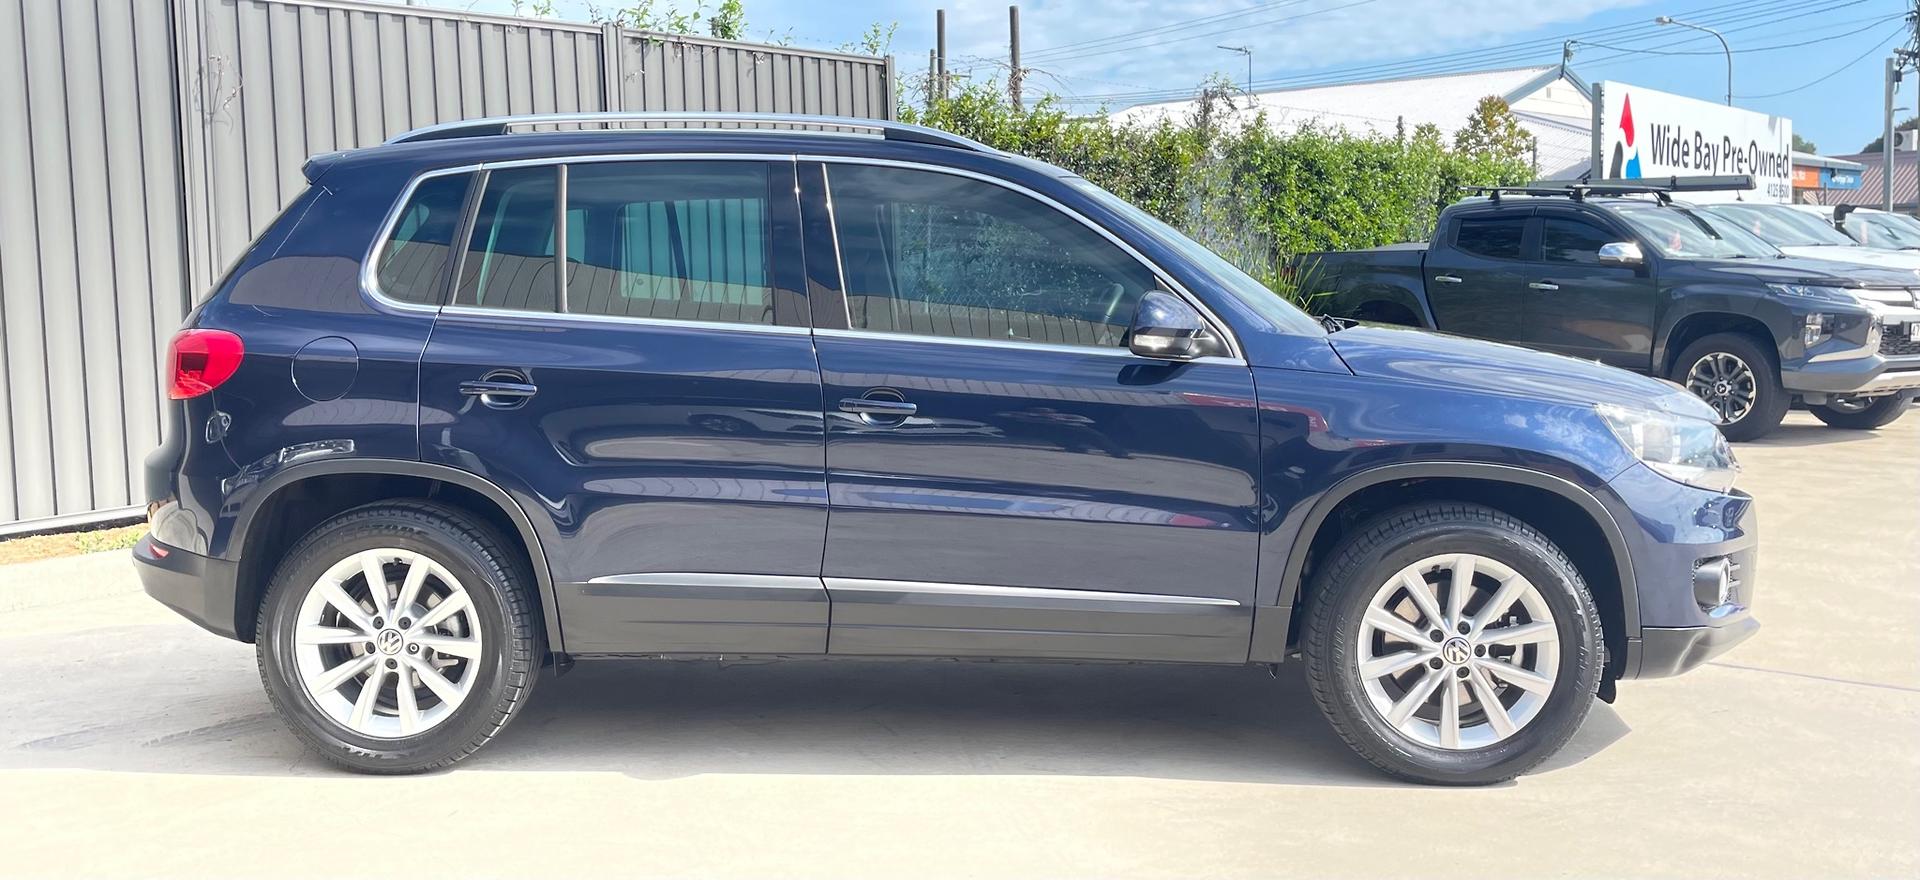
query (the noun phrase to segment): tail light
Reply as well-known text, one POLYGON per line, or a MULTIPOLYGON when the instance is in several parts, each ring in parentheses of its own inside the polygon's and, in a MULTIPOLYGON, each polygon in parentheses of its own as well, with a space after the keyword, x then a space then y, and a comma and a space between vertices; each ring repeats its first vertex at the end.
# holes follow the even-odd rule
POLYGON ((231 377, 241 364, 244 354, 244 346, 240 337, 228 331, 207 329, 185 329, 175 334, 169 345, 168 362, 171 373, 168 397, 175 400, 192 398, 207 394, 231 377))

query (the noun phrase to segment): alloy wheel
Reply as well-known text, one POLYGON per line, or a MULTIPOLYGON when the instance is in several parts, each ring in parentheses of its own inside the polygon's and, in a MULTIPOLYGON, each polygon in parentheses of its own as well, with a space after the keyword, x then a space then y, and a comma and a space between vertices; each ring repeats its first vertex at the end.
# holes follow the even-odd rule
POLYGON ((1427 746, 1450 750, 1481 749, 1512 737, 1541 713, 1553 691, 1561 657, 1558 630, 1546 598, 1527 578, 1497 560, 1474 554, 1446 554, 1426 558, 1405 567, 1379 587, 1369 601, 1357 637, 1357 668, 1368 700, 1383 720, 1402 734, 1427 746))
POLYGON ((1719 414, 1722 425, 1738 422, 1751 411, 1758 395, 1758 381, 1751 367, 1736 355, 1726 352, 1709 352, 1697 360, 1689 370, 1685 384, 1689 391, 1709 404, 1719 414))
POLYGON ((462 704, 478 678, 483 639, 473 603, 465 588, 442 564, 419 552, 381 547, 355 553, 330 566, 308 590, 299 609, 293 638, 296 669, 308 697, 334 722, 355 733, 374 738, 397 738, 420 734, 447 720, 462 704))

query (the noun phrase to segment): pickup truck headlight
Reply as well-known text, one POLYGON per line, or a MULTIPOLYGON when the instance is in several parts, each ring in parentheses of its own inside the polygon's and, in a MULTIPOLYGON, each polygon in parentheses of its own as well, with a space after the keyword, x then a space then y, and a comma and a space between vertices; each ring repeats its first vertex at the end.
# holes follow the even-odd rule
POLYGON ((1831 286, 1796 284, 1786 284, 1775 283, 1767 285, 1770 289, 1785 296, 1849 305, 1863 305, 1860 297, 1851 289, 1831 286))
POLYGON ((1718 492, 1727 492, 1732 486, 1740 470, 1729 445, 1715 424, 1707 420, 1601 403, 1595 410, 1617 439, 1635 456, 1653 470, 1678 482, 1718 492))

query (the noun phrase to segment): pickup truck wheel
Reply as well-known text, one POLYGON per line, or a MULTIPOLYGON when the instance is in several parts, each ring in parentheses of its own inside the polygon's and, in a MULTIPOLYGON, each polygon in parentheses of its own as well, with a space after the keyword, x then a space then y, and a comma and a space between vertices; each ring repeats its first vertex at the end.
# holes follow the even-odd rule
POLYGON ((1312 586, 1303 647, 1310 690, 1338 734, 1365 759, 1394 776, 1426 783, 1473 785, 1504 781, 1530 769, 1559 750, 1582 723, 1597 691, 1605 661, 1597 611, 1577 570, 1561 550, 1536 529, 1497 510, 1468 504, 1434 503, 1394 510, 1369 521, 1342 541, 1312 586))
POLYGON ((531 601, 526 564, 493 529, 458 510, 427 502, 393 501, 356 508, 323 523, 303 538, 277 569, 261 608, 256 645, 261 678, 274 706, 296 735, 322 756, 349 769, 377 773, 412 773, 447 766, 473 753, 499 733, 525 703, 537 678, 544 646, 531 601))
POLYGON ((1890 424, 1907 411, 1912 399, 1911 393, 1898 393, 1874 398, 1831 398, 1828 404, 1808 407, 1810 411, 1825 424, 1835 428, 1865 430, 1875 429, 1890 424))
POLYGON ((1748 335, 1736 333, 1715 333, 1697 340, 1686 347, 1675 361, 1671 379, 1685 387, 1720 414, 1720 431, 1731 441, 1754 440, 1769 433, 1780 424, 1790 405, 1790 397, 1782 386, 1772 355, 1748 335))

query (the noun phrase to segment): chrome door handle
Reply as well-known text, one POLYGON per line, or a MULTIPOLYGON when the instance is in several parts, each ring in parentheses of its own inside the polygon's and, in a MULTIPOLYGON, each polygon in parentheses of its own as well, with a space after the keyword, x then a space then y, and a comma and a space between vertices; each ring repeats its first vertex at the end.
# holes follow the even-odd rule
POLYGON ((1561 289, 1558 285, 1549 281, 1529 282, 1528 287, 1532 289, 1546 291, 1553 291, 1561 289))
POLYGON ((483 405, 497 409, 511 409, 522 405, 538 391, 537 385, 524 381, 525 377, 511 371, 499 371, 479 380, 464 381, 458 386, 461 394, 478 398, 483 405))
POLYGON ((1447 275, 1435 275, 1433 280, 1439 282, 1453 284, 1458 284, 1464 280, 1457 276, 1447 275))
POLYGON ((909 402, 883 399, 863 398, 843 398, 838 405, 839 409, 844 412, 866 416, 885 418, 904 418, 914 415, 917 411, 917 405, 909 402))

